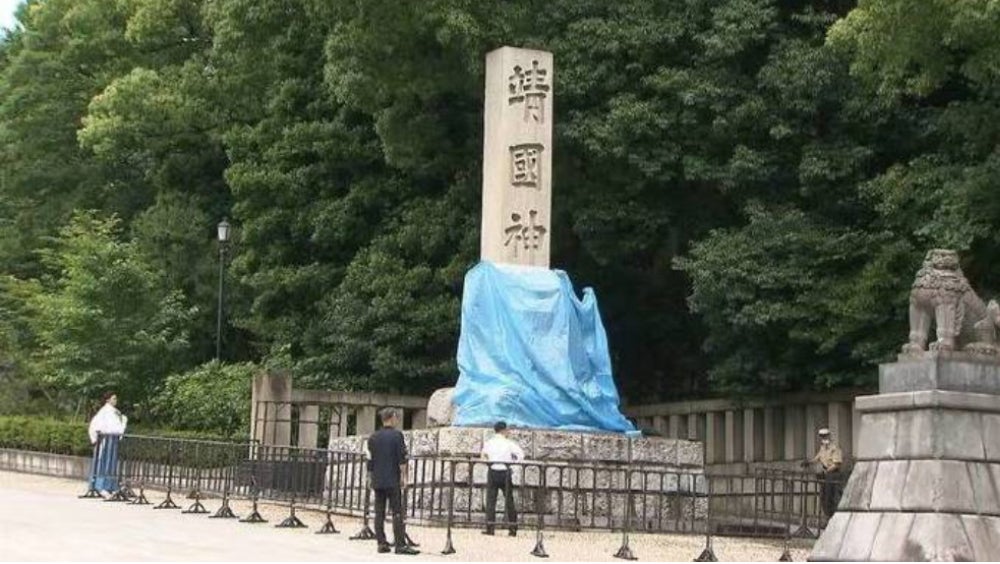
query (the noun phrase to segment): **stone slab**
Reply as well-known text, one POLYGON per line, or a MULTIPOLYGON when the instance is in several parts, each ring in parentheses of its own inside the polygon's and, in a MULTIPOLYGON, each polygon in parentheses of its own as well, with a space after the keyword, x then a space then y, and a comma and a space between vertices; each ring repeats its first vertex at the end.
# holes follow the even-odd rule
POLYGON ((980 413, 971 411, 963 411, 947 409, 940 409, 936 412, 934 435, 940 447, 939 453, 942 458, 949 458, 963 460, 985 460, 985 454, 982 419, 980 413))
POLYGON ((1000 561, 1000 518, 963 515, 961 519, 967 536, 971 545, 975 560, 981 562, 1000 561))
POLYGON ((860 430, 856 457, 860 460, 881 460, 894 458, 897 418, 897 414, 893 412, 877 412, 875 413, 862 413, 860 419, 860 430))
POLYGON ((861 413, 892 412, 912 409, 933 408, 945 408, 992 413, 1000 413, 1000 396, 988 394, 963 392, 943 391, 917 391, 865 396, 860 396, 855 399, 855 409, 861 413))
POLYGON ((623 436, 611 435, 586 435, 582 437, 582 460, 605 461, 619 461, 628 460, 632 455, 628 438, 623 436))
POLYGON ((584 455, 584 437, 582 433, 571 433, 556 431, 543 431, 536 431, 535 451, 534 455, 536 460, 582 460, 584 455))
POLYGON ((948 460, 914 460, 910 461, 902 498, 902 510, 909 511, 935 512, 942 511, 974 514, 978 511, 975 496, 965 462, 948 460))
POLYGON ((882 515, 881 513, 853 513, 840 546, 837 560, 858 561, 868 560, 882 515))
POLYGON ((469 455, 477 457, 481 454, 483 445, 488 430, 479 428, 445 427, 437 429, 438 438, 437 443, 438 450, 436 454, 444 456, 465 456, 469 455))
POLYGON ((643 463, 666 464, 679 464, 678 452, 682 444, 688 447, 694 446, 696 462, 689 464, 698 467, 703 466, 700 457, 700 443, 694 443, 684 440, 653 438, 647 438, 643 440, 633 440, 632 447, 632 453, 633 461, 643 463))
POLYGON ((982 423, 982 430, 984 437, 984 442, 985 456, 987 460, 996 461, 1000 461, 1000 414, 981 413, 982 423))
POLYGON ((1000 362, 968 355, 933 353, 929 352, 922 355, 904 356, 897 362, 884 364, 879 367, 879 393, 905 392, 927 390, 943 390, 990 394, 1000 394, 1000 362))
POLYGON ((906 539, 914 520, 914 513, 885 513, 880 520, 869 557, 870 561, 903 561, 907 560, 906 548, 905 544, 899 542, 899 539, 906 539))
POLYGON ((859 436, 856 460, 915 459, 932 458, 1000 462, 1000 414, 985 412, 983 407, 1000 407, 1000 397, 954 392, 932 391, 894 394, 872 400, 872 397, 858 398, 859 436))
POLYGON ((897 424, 894 453, 897 458, 924 458, 933 456, 939 443, 936 439, 942 435, 934 429, 936 414, 931 410, 918 410, 902 411, 897 414, 897 424))
POLYGON ((904 560, 917 561, 971 561, 975 559, 971 542, 967 536, 960 515, 941 513, 934 514, 922 513, 916 515, 909 533, 904 541, 907 549, 904 560))
POLYGON ((877 463, 877 469, 871 491, 869 509, 873 511, 897 511, 901 509, 904 495, 904 487, 906 483, 910 461, 903 460, 901 461, 881 461, 877 463))
POLYGON ((982 514, 995 515, 1000 516, 1000 498, 996 489, 991 471, 991 466, 1000 468, 1000 465, 976 462, 968 462, 966 465, 969 473, 972 491, 975 492, 975 499, 978 513, 982 514))
POLYGON ((675 446, 677 453, 676 462, 679 467, 704 467, 704 454, 703 443, 692 441, 678 441, 675 446))
POLYGON ((411 456, 426 456, 435 454, 437 451, 437 433, 432 430, 415 430, 408 433, 408 451, 411 456))
POLYGON ((837 512, 830 519, 822 535, 815 543, 809 556, 809 561, 834 561, 838 560, 841 547, 844 537, 848 529, 851 518, 856 513, 846 512, 837 512))
POLYGON ((862 461, 855 464, 842 496, 839 509, 843 510, 868 511, 871 502, 874 482, 877 473, 878 463, 873 461, 862 461))

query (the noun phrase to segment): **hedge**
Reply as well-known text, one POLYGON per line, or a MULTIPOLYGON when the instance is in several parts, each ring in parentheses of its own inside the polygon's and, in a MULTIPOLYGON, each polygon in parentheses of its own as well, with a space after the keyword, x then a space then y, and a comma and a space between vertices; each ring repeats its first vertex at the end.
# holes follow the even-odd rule
MULTIPOLYGON (((91 454, 92 450, 88 436, 88 423, 46 418, 23 416, 0 416, 0 448, 4 448, 61 454, 86 456, 91 454)), ((129 433, 169 438, 179 438, 220 441, 233 441, 242 442, 246 440, 246 436, 224 436, 210 433, 146 428, 138 427, 129 429, 129 433)))
POLYGON ((87 433, 88 427, 87 423, 63 421, 51 418, 42 418, 23 416, 0 416, 0 448, 6 448, 72 455, 87 455, 92 452, 87 433))

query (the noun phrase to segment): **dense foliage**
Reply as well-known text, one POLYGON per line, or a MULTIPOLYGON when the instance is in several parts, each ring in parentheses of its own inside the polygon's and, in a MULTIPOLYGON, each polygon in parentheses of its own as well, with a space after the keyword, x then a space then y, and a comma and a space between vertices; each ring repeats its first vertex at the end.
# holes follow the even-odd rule
POLYGON ((213 361, 189 372, 168 376, 153 408, 156 419, 172 428, 206 432, 211 431, 231 435, 249 430, 251 385, 256 366, 250 363, 219 364, 213 361))
POLYGON ((345 2, 332 0, 30 0, 0 46, 0 381, 18 382, 11 392, 74 410, 76 399, 114 388, 147 415, 199 428, 241 425, 229 415, 216 420, 204 400, 242 401, 236 388, 253 367, 203 365, 214 353, 218 256, 214 224, 228 216, 238 230, 226 253, 227 288, 223 362, 283 363, 306 386, 419 393, 453 382, 462 276, 477 260, 484 53, 503 44, 551 50, 556 60, 553 264, 596 290, 609 334, 617 382, 633 403, 715 392, 756 393, 872 383, 874 363, 888 358, 904 335, 906 292, 925 249, 945 245, 963 252, 966 275, 986 294, 1000 285, 1000 201, 991 193, 1000 182, 1000 11, 990 2, 702 0, 446 0, 345 2), (197 393, 218 376, 220 389, 197 393))

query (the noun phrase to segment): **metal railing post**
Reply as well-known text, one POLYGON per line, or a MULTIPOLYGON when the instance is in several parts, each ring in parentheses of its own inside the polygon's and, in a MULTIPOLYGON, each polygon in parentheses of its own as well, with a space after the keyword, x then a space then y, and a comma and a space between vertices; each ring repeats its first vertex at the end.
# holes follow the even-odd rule
MULTIPOLYGON (((613 556, 616 558, 627 560, 637 560, 629 545, 629 535, 632 518, 633 504, 632 479, 632 438, 628 438, 628 458, 625 470, 625 481, 626 495, 625 499, 622 544, 618 551, 613 556)), ((608 508, 611 510, 612 524, 613 526, 613 508, 608 508)))
POLYGON ((446 526, 446 545, 440 554, 447 555, 454 554, 456 551, 453 545, 452 538, 452 529, 454 518, 454 496, 455 470, 453 461, 447 461, 450 470, 448 511, 446 526))
MULTIPOLYGON (((693 561, 698 562, 717 562, 718 560, 714 552, 712 541, 712 505, 712 501, 714 491, 713 482, 709 476, 705 475, 704 478, 706 485, 706 531, 705 548, 699 556, 693 561)), ((695 484, 695 501, 697 498, 697 488, 695 484)), ((693 511, 698 511, 696 506, 693 511)))
MULTIPOLYGON (((544 546, 544 536, 543 532, 544 524, 544 515, 542 510, 543 504, 540 496, 536 496, 535 502, 536 516, 536 544, 534 548, 531 552, 531 555, 540 558, 549 558, 544 546)), ((539 470, 540 474, 539 481, 539 490, 540 495, 547 496, 547 478, 544 466, 539 465, 539 470)))

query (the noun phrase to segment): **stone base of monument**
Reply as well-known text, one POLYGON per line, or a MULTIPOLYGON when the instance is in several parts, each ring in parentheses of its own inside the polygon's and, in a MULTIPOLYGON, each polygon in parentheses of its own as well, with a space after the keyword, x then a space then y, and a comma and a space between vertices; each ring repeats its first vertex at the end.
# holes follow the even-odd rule
MULTIPOLYGON (((524 523, 534 523, 539 513, 546 518, 546 526, 574 526, 569 520, 578 519, 581 526, 599 527, 622 526, 629 505, 635 528, 650 528, 653 521, 688 522, 704 519, 707 508, 702 443, 655 437, 628 438, 620 434, 558 431, 538 429, 511 429, 508 436, 522 447, 530 464, 515 470, 513 477, 524 523), (645 515, 651 523, 639 523, 645 515)), ((492 429, 457 427, 404 431, 412 459, 409 484, 419 492, 410 498, 424 508, 438 508, 431 512, 437 521, 443 518, 448 499, 454 496, 453 505, 460 521, 484 522, 485 498, 488 466, 479 459, 483 443, 493 435, 492 429)), ((329 449, 344 452, 362 452, 365 437, 339 437, 331 440, 329 449)), ((499 495, 498 515, 502 515, 503 500, 499 495)))
POLYGON ((994 561, 1000 558, 1000 361, 963 354, 926 353, 880 367, 880 395, 856 398, 855 409, 860 415, 857 461, 838 508, 809 557, 813 561, 994 561))

